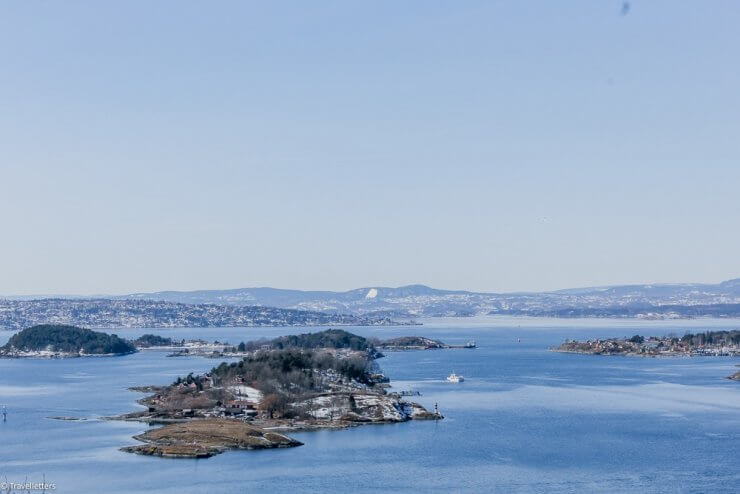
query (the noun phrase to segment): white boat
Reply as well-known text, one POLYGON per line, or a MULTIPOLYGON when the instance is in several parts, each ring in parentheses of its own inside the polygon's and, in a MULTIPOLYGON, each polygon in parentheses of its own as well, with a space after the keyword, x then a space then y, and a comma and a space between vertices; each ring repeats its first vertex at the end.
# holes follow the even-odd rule
POLYGON ((447 381, 455 383, 463 382, 464 381, 464 377, 462 375, 458 375, 453 372, 447 377, 447 381))

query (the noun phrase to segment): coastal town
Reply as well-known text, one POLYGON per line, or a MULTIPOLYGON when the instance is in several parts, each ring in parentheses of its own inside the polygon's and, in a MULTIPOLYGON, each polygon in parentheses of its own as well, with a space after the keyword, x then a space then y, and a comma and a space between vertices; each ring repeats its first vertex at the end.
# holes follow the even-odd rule
POLYGON ((379 326, 393 324, 412 324, 412 321, 396 322, 387 317, 362 316, 273 307, 235 305, 189 304, 150 300, 80 299, 58 298, 54 299, 10 300, 0 298, 0 329, 17 330, 39 324, 55 324, 72 325, 103 329, 130 328, 224 327, 302 326, 342 325, 363 326, 379 326))
POLYGON ((640 335, 635 335, 629 338, 614 338, 583 341, 570 340, 551 350, 558 352, 575 353, 598 355, 614 355, 656 357, 689 356, 740 356, 740 329, 729 331, 710 331, 694 334, 688 333, 680 337, 674 335, 645 337, 640 335))

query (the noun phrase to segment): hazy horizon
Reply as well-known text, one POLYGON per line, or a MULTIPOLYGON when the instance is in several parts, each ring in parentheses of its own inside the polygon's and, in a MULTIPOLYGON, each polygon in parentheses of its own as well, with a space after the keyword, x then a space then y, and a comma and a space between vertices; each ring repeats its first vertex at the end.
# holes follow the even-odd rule
POLYGON ((0 246, 0 294, 107 294, 255 286, 338 291, 367 286, 400 286, 412 282, 445 289, 493 292, 549 291, 566 288, 648 283, 714 283, 740 275, 740 145, 740 70, 740 6, 735 2, 689 3, 632 1, 625 11, 622 2, 471 2, 219 2, 5 2, 0 7, 0 139, 1 145, 0 207, 4 213, 0 246))
POLYGON ((65 297, 85 297, 90 298, 111 296, 115 297, 127 295, 167 292, 231 291, 236 290, 260 289, 264 288, 282 290, 292 290, 310 292, 316 292, 321 291, 338 293, 361 289, 382 288, 397 288, 421 285, 434 289, 448 291, 467 291, 477 293, 505 294, 510 293, 534 293, 553 292, 563 290, 598 288, 605 288, 619 286, 632 286, 651 285, 655 286, 672 285, 691 285, 695 284, 714 285, 733 280, 740 279, 740 277, 730 277, 719 281, 709 282, 695 282, 689 281, 665 283, 656 282, 648 283, 628 283, 613 285, 598 285, 562 287, 551 290, 503 290, 499 291, 471 290, 464 288, 456 288, 433 286, 422 283, 406 283, 398 285, 383 284, 354 286, 350 288, 334 289, 324 289, 302 288, 275 286, 246 286, 218 288, 201 288, 180 290, 174 289, 148 290, 137 290, 128 292, 112 293, 38 293, 20 294, 10 293, 0 294, 0 298, 6 297, 15 298, 60 296, 65 297))

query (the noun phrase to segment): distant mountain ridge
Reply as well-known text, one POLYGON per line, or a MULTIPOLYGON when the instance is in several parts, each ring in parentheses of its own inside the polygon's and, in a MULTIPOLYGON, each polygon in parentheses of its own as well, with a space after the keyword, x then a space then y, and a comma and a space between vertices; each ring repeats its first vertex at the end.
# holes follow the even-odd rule
POLYGON ((733 279, 716 284, 700 284, 696 283, 628 285, 566 289, 548 292, 491 293, 456 290, 441 290, 418 284, 398 287, 366 287, 342 292, 328 291, 305 291, 264 287, 223 290, 204 290, 184 292, 173 291, 131 294, 114 298, 132 300, 156 300, 191 304, 250 305, 346 314, 391 317, 409 317, 464 316, 498 314, 570 317, 595 314, 602 317, 648 317, 655 315, 662 317, 685 317, 690 312, 695 316, 697 311, 686 311, 682 308, 704 306, 707 314, 716 317, 731 317, 739 310, 735 306, 740 303, 740 279, 733 279))
POLYGON ((503 315, 572 318, 582 317, 649 318, 740 317, 740 278, 716 284, 661 284, 629 285, 568 289, 549 292, 487 293, 456 290, 441 290, 422 285, 412 285, 397 287, 367 287, 342 292, 289 290, 265 287, 222 290, 203 290, 186 292, 170 291, 90 298, 76 296, 46 297, 0 297, 0 329, 20 329, 36 324, 73 324, 96 328, 137 327, 294 326, 341 325, 384 325, 413 322, 418 317, 459 317, 483 315, 503 315))
POLYGON ((442 296, 468 294, 474 294, 474 292, 445 290, 440 290, 418 284, 394 288, 388 287, 372 287, 360 288, 342 292, 328 291, 309 291, 264 287, 218 290, 174 291, 167 291, 148 293, 141 293, 110 297, 112 299, 124 299, 157 300, 182 303, 206 303, 230 305, 257 305, 287 308, 300 305, 309 301, 318 300, 337 301, 345 303, 364 300, 369 303, 373 299, 391 299, 422 295, 431 296, 442 296))

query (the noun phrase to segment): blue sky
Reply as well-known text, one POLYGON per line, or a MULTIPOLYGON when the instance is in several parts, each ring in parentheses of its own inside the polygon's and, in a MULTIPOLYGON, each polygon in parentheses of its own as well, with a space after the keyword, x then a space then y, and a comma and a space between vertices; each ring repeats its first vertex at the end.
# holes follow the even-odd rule
POLYGON ((717 281, 740 276, 740 69, 740 5, 736 2, 633 1, 626 16, 619 1, 527 2, 427 1, 179 2, 2 2, 0 8, 0 205, 4 213, 0 241, 0 293, 116 293, 150 290, 270 286, 313 289, 346 289, 362 286, 424 283, 443 288, 497 291, 546 289, 637 282, 717 281))

